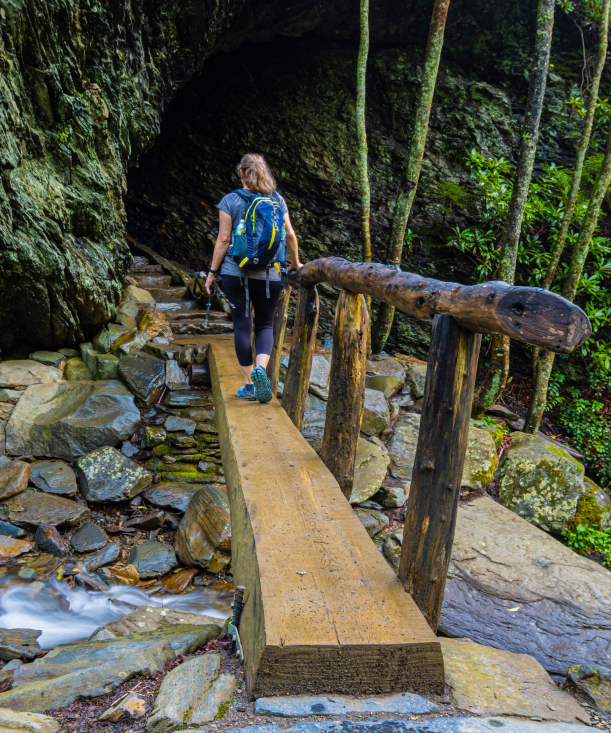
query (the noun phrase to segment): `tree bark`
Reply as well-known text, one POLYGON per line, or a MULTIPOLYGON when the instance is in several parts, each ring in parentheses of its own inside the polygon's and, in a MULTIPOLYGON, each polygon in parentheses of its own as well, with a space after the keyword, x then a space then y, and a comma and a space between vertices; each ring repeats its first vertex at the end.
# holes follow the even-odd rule
POLYGON ((296 427, 301 431, 303 423, 303 417, 308 390, 317 329, 319 310, 319 300, 317 291, 315 287, 308 287, 299 289, 295 314, 289 363, 286 376, 282 401, 283 407, 296 427))
MULTIPOLYGON (((503 235, 498 273, 498 278, 510 284, 514 282, 520 236, 525 208, 534 164, 547 79, 554 18, 555 0, 540 0, 538 8, 537 26, 534 55, 518 160, 508 215, 503 235)), ((474 402, 480 415, 498 399, 505 387, 510 345, 508 338, 504 337, 496 346, 496 351, 501 356, 491 362, 490 368, 477 391, 474 402)))
POLYGON ((463 329, 449 316, 437 316, 434 321, 429 356, 421 420, 406 516, 399 572, 399 578, 424 615, 432 630, 436 634, 451 553, 467 443, 472 400, 481 336, 463 329))
POLYGON ((288 315, 288 308, 291 290, 291 286, 287 285, 283 289, 280 295, 275 311, 273 332, 274 342, 267 369, 267 373, 271 383, 271 390, 273 395, 276 396, 278 388, 279 378, 279 369, 281 360, 286 327, 288 315))
MULTIPOLYGON (((446 21, 450 0, 435 0, 431 20, 425 58, 420 98, 416 113, 409 154, 405 182, 398 196, 388 248, 387 264, 398 268, 401 264, 403 246, 409 217, 415 196, 423 161, 430 116, 444 37, 446 21)), ((372 350, 377 354, 383 349, 390 332, 394 316, 394 306, 382 301, 372 331, 372 350)))
MULTIPOLYGON (((604 154, 603 162, 590 197, 587 210, 583 220, 578 240, 574 248, 572 257, 567 276, 563 283, 562 291, 563 297, 570 301, 574 300, 589 250, 591 240, 596 228, 603 201, 611 182, 611 133, 604 154)), ((552 369, 554 357, 553 353, 544 352, 540 357, 535 379, 535 384, 524 428, 524 432, 536 434, 542 419, 546 403, 547 390, 552 369)))
POLYGON ((355 460, 364 403, 367 351, 367 337, 369 322, 368 311, 362 295, 342 290, 338 300, 334 325, 332 359, 324 435, 320 457, 337 480, 345 496, 349 500, 353 489, 355 460))
POLYGON ((359 176, 361 199, 362 254, 364 262, 371 262, 371 254, 370 211, 371 201, 368 167, 368 146, 366 126, 366 77, 369 48, 369 0, 360 0, 360 41, 357 64, 357 81, 356 118, 358 138, 359 176))

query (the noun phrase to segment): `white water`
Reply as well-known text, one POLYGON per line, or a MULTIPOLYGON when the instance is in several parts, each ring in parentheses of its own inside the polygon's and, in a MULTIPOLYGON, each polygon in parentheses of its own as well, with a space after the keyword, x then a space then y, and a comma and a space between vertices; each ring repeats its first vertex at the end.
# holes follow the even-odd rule
POLYGON ((220 594, 214 591, 198 590, 182 595, 150 596, 138 589, 127 586, 112 586, 108 592, 88 591, 81 588, 70 589, 67 585, 58 581, 51 581, 46 584, 39 582, 13 585, 7 588, 0 598, 0 628, 21 628, 43 630, 38 642, 43 650, 62 644, 88 638, 98 627, 121 618, 131 612, 134 608, 114 604, 110 598, 137 606, 159 606, 212 616, 223 620, 228 616, 218 609, 220 594))

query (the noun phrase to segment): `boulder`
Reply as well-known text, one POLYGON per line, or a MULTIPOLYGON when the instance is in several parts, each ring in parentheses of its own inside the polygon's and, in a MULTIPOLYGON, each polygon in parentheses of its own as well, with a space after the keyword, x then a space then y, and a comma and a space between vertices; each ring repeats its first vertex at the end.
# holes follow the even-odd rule
POLYGON ((135 321, 138 314, 139 308, 139 303, 132 300, 123 299, 119 306, 117 310, 117 314, 133 319, 134 323, 134 328, 136 325, 135 321))
POLYGON ((167 434, 165 428, 160 426, 145 426, 142 431, 141 436, 141 444, 143 449, 151 448, 164 443, 167 437, 167 434))
POLYGON ((187 566, 199 566, 216 573, 228 565, 231 559, 231 537, 229 513, 229 504, 227 496, 221 489, 215 486, 209 486, 199 490, 193 497, 176 533, 175 546, 178 557, 187 566))
POLYGON ((97 369, 96 357, 98 353, 91 342, 80 343, 79 346, 81 357, 89 370, 95 377, 97 369))
POLYGON ((41 635, 43 631, 28 629, 15 628, 13 629, 0 629, 0 659, 6 660, 19 659, 31 662, 41 650, 40 646, 37 640, 41 635))
POLYGON ((85 499, 95 502, 114 501, 119 501, 133 498, 151 484, 153 478, 152 474, 138 464, 134 462, 112 447, 104 447, 93 451, 77 461, 77 476, 80 489, 85 499))
POLYGON ((145 542, 134 547, 130 552, 127 558, 127 562, 135 567, 142 579, 156 578, 161 576, 168 572, 177 565, 176 557, 174 551, 171 546, 160 542, 145 542))
POLYGON ((105 531, 100 527, 92 522, 88 522, 81 527, 72 537, 70 543, 73 548, 79 553, 90 552, 104 548, 108 542, 108 538, 105 531))
POLYGON ((386 399, 390 399, 398 393, 403 386, 405 380, 400 377, 389 375, 373 375, 367 374, 365 382, 365 385, 367 389, 378 391, 382 393, 386 399))
POLYGON ((443 655, 446 679, 453 705, 457 708, 475 715, 488 716, 509 716, 571 723, 580 722, 589 723, 589 716, 567 692, 559 690, 542 666, 533 657, 526 654, 516 654, 467 641, 440 638, 443 655))
POLYGON ((404 488, 397 486, 382 486, 374 499, 378 501, 386 508, 396 508, 404 506, 407 499, 407 496, 404 488))
POLYGON ((470 426, 468 434, 468 440, 462 479, 462 488, 478 489, 486 486, 494 480, 494 473, 499 463, 494 440, 490 432, 481 428, 470 426))
POLYGON ((148 291, 129 284, 122 294, 122 303, 126 302, 143 303, 149 303, 154 304, 155 302, 154 298, 148 291))
POLYGON ((0 535, 0 558, 4 559, 16 557, 33 549, 30 542, 17 539, 11 536, 0 535))
POLYGON ((358 438, 354 472, 354 482, 350 500, 350 504, 359 504, 374 495, 380 488, 386 476, 389 463, 388 455, 378 446, 364 439, 358 438))
POLYGON ((96 382, 68 382, 34 385, 28 388, 16 407, 7 426, 7 450, 10 454, 54 457, 71 461, 101 446, 113 446, 129 438, 139 427, 141 418, 133 397, 123 384, 117 381, 100 381, 96 382))
POLYGON ((34 538, 38 549, 44 552, 57 557, 64 557, 67 553, 66 548, 60 535, 55 527, 47 524, 41 524, 37 529, 34 538))
POLYGON ((219 715, 219 709, 222 704, 230 702, 233 697, 237 683, 233 675, 220 675, 221 656, 217 654, 206 654, 186 661, 167 675, 162 681, 153 710, 147 722, 146 729, 148 733, 168 733, 178 728, 193 727, 215 720, 219 715))
POLYGON ((309 392, 324 400, 328 400, 329 392, 330 362, 327 357, 320 355, 314 355, 312 359, 312 367, 310 377, 309 392))
POLYGON ((136 693, 132 693, 128 692, 103 712, 98 718, 98 722, 108 722, 112 723, 129 722, 139 719, 149 712, 150 708, 144 697, 136 693))
POLYGON ((32 470, 30 464, 17 460, 13 460, 0 467, 0 500, 8 498, 17 494, 27 489, 28 484, 28 480, 32 470))
POLYGON ((580 665, 576 665, 567 669, 567 676, 572 686, 576 693, 576 697, 591 706, 606 713, 611 713, 611 669, 600 666, 580 665))
POLYGON ((6 708, 0 708, 0 730, 5 731, 11 731, 11 733, 59 733, 60 729, 60 723, 54 718, 49 716, 27 712, 16 712, 6 708))
POLYGON ((305 410, 302 428, 302 434, 305 439, 318 454, 322 447, 325 424, 325 414, 317 410, 309 411, 305 410))
POLYGON ((140 399, 147 404, 152 404, 157 402, 161 396, 165 383, 165 362, 144 352, 136 351, 137 352, 122 357, 119 366, 119 374, 121 378, 140 399))
POLYGON ((403 537, 403 531, 392 534, 386 537, 383 544, 382 551, 388 562, 398 575, 401 553, 401 549, 403 537))
POLYGON ((80 505, 73 501, 53 495, 29 489, 0 503, 0 513, 11 523, 23 528, 35 531, 41 523, 57 527, 67 527, 76 525, 88 518, 90 513, 88 508, 80 505))
POLYGON ((406 381, 409 386, 413 399, 421 398, 424 394, 427 366, 427 362, 408 356, 402 356, 401 361, 405 368, 406 372, 406 381))
POLYGON ((184 431, 188 435, 192 435, 195 433, 196 423, 190 419, 172 416, 170 416, 165 421, 164 425, 166 430, 170 432, 184 431))
POLYGON ((58 352, 40 351, 36 351, 29 355, 29 359, 33 360, 45 365, 62 369, 60 366, 66 359, 64 354, 58 352))
POLYGON ((170 344, 164 344, 150 341, 143 347, 143 351, 155 357, 166 361, 171 360, 175 360, 181 349, 180 345, 170 344))
POLYGON ((71 348, 62 348, 58 349, 58 353, 60 353, 66 357, 68 359, 79 356, 79 351, 71 348))
POLYGON ((577 502, 584 492, 583 484, 584 466, 559 447, 530 434, 515 432, 512 435, 512 446, 505 453, 500 469, 498 482, 499 488, 499 500, 504 506, 545 530, 560 533, 575 513, 577 502))
POLYGON ((109 354, 97 354, 96 359, 96 367, 95 378, 102 380, 114 380, 118 379, 118 374, 119 360, 116 356, 109 354))
POLYGON ((405 369, 397 359, 385 356, 372 355, 367 361, 366 366, 366 388, 383 393, 386 398, 391 398, 401 390, 405 382, 405 369))
POLYGON ((365 391, 362 420, 360 428, 361 432, 369 436, 379 436, 390 424, 390 416, 388 404, 383 392, 366 388, 365 391))
POLYGON ((468 637, 474 641, 510 651, 529 654, 537 659, 548 672, 564 676, 568 667, 579 664, 605 665, 611 657, 611 575, 608 570, 588 559, 580 556, 535 526, 487 497, 481 497, 459 508, 453 549, 439 625, 440 631, 451 637, 468 637))
POLYGON ((128 329, 121 325, 117 324, 110 324, 100 330, 93 339, 93 346, 100 354, 108 354, 117 339, 124 334, 128 332, 128 329))
POLYGON ((31 465, 31 470, 30 481, 38 488, 47 493, 62 495, 67 496, 72 496, 77 493, 76 475, 72 468, 63 461, 55 460, 51 461, 37 461, 31 465))
POLYGON ((47 384, 53 383, 61 380, 63 375, 60 369, 42 364, 37 361, 31 360, 8 360, 0 363, 0 388, 13 389, 21 387, 29 387, 30 385, 47 384))
POLYGON ((96 630, 90 640, 99 640, 103 638, 114 638, 128 635, 138 632, 154 631, 161 627, 187 624, 193 626, 216 626, 217 634, 221 633, 224 620, 200 614, 169 608, 144 606, 140 606, 122 618, 108 623, 96 630))
POLYGON ((82 559, 88 571, 93 572, 98 569, 110 564, 118 559, 120 554, 120 546, 118 542, 109 542, 104 548, 94 554, 83 557, 82 559))
POLYGON ((15 405, 9 402, 0 403, 0 421, 4 424, 9 420, 12 413, 14 411, 15 405))
POLYGON ((74 357, 67 360, 64 374, 67 381, 89 381, 93 380, 93 375, 81 357, 74 357))
POLYGON ((180 483, 165 483, 152 486, 144 491, 142 496, 154 505, 162 507, 170 508, 183 513, 187 511, 189 504, 195 493, 201 489, 201 485, 192 485, 180 483))
POLYGON ((389 525, 389 520, 387 516, 381 512, 374 509, 369 509, 357 507, 354 510, 363 525, 372 539, 389 525))

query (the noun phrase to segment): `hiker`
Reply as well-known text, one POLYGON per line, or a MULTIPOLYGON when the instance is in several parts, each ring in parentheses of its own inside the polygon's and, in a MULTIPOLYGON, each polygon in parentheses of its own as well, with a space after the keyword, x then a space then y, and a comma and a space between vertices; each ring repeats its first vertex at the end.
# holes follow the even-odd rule
POLYGON ((231 305, 236 355, 245 378, 245 385, 239 388, 236 396, 249 401, 269 402, 272 398, 271 384, 266 371, 273 344, 273 325, 276 305, 287 276, 286 250, 290 253, 290 271, 301 268, 297 240, 284 199, 276 191, 276 183, 263 155, 246 153, 236 168, 243 187, 224 196, 218 205, 219 213, 219 231, 205 285, 209 295, 216 278, 221 280, 223 292, 231 305), (252 323, 250 306, 251 302, 254 310, 256 365, 253 369, 253 357, 251 345, 252 323))

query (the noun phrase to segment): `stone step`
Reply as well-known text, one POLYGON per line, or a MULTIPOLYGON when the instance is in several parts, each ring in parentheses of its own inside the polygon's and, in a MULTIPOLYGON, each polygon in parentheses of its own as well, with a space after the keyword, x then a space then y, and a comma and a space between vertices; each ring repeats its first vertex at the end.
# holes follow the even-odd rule
POLYGON ((195 300, 188 300, 184 300, 157 302, 157 308, 167 314, 174 312, 201 310, 201 306, 199 302, 195 300))
POLYGON ((215 334, 224 334, 233 332, 233 324, 229 321, 214 321, 210 320, 206 326, 204 318, 200 320, 194 320, 183 322, 175 322, 171 323, 171 327, 174 334, 181 335, 189 335, 202 334, 206 335, 215 334))
MULTIPOLYGON (((196 310, 166 311, 165 316, 169 322, 177 322, 192 321, 195 319, 205 319, 206 315, 206 311, 201 309, 196 310)), ((209 320, 214 321, 229 321, 228 316, 223 312, 210 310, 209 316, 209 320)))
POLYGON ((163 275, 164 273, 163 269, 160 265, 144 264, 138 264, 134 263, 130 269, 128 274, 133 277, 137 275, 154 275, 158 274, 163 275))
POLYGON ((159 302, 170 301, 174 301, 189 298, 190 300, 190 294, 188 290, 185 286, 176 286, 178 287, 156 288, 147 288, 147 289, 155 300, 159 302))
POLYGON ((160 275, 136 274, 133 277, 140 287, 144 289, 157 288, 163 289, 171 286, 171 281, 172 279, 170 275, 160 275))

